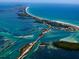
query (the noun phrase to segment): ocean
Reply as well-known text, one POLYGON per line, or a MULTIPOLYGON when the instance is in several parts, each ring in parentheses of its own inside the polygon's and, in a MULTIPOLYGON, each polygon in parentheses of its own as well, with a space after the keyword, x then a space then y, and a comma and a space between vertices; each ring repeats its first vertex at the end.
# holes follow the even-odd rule
MULTIPOLYGON (((70 23, 75 25, 79 25, 79 17, 78 19, 79 11, 79 7, 78 5, 74 5, 52 4, 39 4, 35 3, 37 4, 21 3, 12 3, 14 4, 8 3, 4 3, 0 4, 0 45, 1 43, 0 48, 0 59, 17 59, 20 54, 20 50, 22 46, 23 47, 26 44, 32 42, 37 39, 39 34, 40 34, 41 30, 47 28, 47 26, 43 24, 37 23, 33 20, 35 19, 25 17, 21 17, 17 15, 17 14, 19 10, 19 8, 24 7, 30 6, 29 7, 28 12, 36 16, 50 20, 60 21, 63 22, 70 23), (29 37, 24 39, 20 39, 15 36, 21 36, 23 35, 33 35, 33 37, 29 37), (9 47, 6 48, 7 44, 9 47), (13 43, 15 44, 12 44, 13 43)), ((34 49, 31 51, 29 57, 28 56, 23 59, 79 59, 79 51, 68 51, 61 49, 55 49, 55 46, 54 48, 52 44, 51 46, 45 47, 39 47, 34 53, 34 49)), ((60 30, 55 30, 51 29, 51 31, 46 34, 40 41, 43 42, 48 42, 50 43, 54 41, 61 40, 62 38, 62 40, 67 38, 67 40, 76 41, 78 41, 79 43, 79 33, 77 32, 68 32, 60 30)), ((37 46, 36 47, 37 49, 37 46)))
POLYGON ((62 22, 66 22, 74 24, 79 25, 79 16, 78 18, 79 12, 79 5, 74 5, 60 4, 32 4, 32 6, 30 6, 29 12, 33 14, 34 15, 44 18, 51 20, 62 21, 62 22))

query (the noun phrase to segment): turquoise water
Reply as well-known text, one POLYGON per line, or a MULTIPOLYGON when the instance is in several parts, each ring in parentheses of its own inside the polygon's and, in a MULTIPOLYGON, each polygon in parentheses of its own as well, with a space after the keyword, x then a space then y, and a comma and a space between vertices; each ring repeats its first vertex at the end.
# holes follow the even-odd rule
MULTIPOLYGON (((52 21, 55 20, 55 21, 65 22, 65 23, 68 23, 79 26, 79 18, 78 15, 79 15, 79 5, 67 5, 67 4, 39 4, 39 3, 38 4, 31 4, 30 8, 28 10, 29 13, 42 18, 45 18, 45 19, 52 20, 52 21)), ((74 37, 72 36, 73 38, 75 37, 77 41, 78 40, 79 41, 78 38, 79 38, 79 36, 78 36, 79 34, 77 32, 76 35, 74 35, 74 37), (76 36, 76 37, 75 36, 76 36)), ((59 31, 60 32, 60 31, 59 31)), ((53 35, 53 34, 52 34, 53 35)))
POLYGON ((0 35, 2 38, 1 40, 0 38, 0 43, 4 42, 3 43, 5 44, 0 45, 0 50, 1 48, 0 52, 1 50, 0 54, 0 58, 9 59, 13 59, 11 58, 16 59, 18 57, 19 53, 19 49, 26 44, 33 41, 37 38, 40 31, 39 28, 43 29, 45 26, 46 25, 42 25, 40 24, 34 23, 33 19, 26 19, 23 17, 19 17, 17 14, 20 7, 28 6, 26 5, 28 4, 20 3, 16 4, 15 2, 15 5, 8 3, 10 4, 5 3, 7 4, 0 4, 0 12, 1 10, 0 17, 0 35), (19 39, 16 37, 14 36, 21 36, 22 35, 33 35, 33 37, 24 39, 19 39), (8 45, 10 46, 8 48, 4 48, 8 45), (7 41, 8 39, 8 43, 7 41), (13 43, 15 44, 12 44, 13 43))
MULTIPOLYGON (((79 12, 79 5, 73 5, 59 4, 31 4, 31 5, 28 11, 30 14, 40 17, 45 19, 59 21, 64 22, 72 24, 77 25, 79 26, 79 16, 78 18, 79 12)), ((34 59, 78 59, 79 58, 78 55, 79 57, 79 52, 71 51, 64 51, 60 49, 54 50, 56 49, 50 49, 52 48, 48 49, 47 48, 41 49, 42 48, 38 49, 38 51, 33 55, 34 59)), ((48 35, 44 37, 43 40, 46 41, 51 41, 62 40, 74 42, 77 41, 75 42, 79 42, 79 32, 75 32, 71 33, 57 30, 52 30, 52 32, 47 34, 48 35)))
MULTIPOLYGON (((27 4, 25 3, 21 3, 9 4, 11 3, 7 4, 8 3, 4 4, 0 4, 0 44, 1 42, 0 49, 0 58, 9 59, 15 59, 19 56, 20 52, 21 51, 19 51, 21 47, 30 42, 32 42, 38 38, 38 36, 41 32, 41 30, 47 28, 47 26, 43 24, 37 23, 36 23, 34 19, 25 17, 19 17, 17 14, 19 10, 20 7, 28 6, 30 7, 28 11, 32 14, 38 16, 49 19, 50 20, 55 20, 71 23, 77 25, 79 25, 79 17, 78 19, 79 10, 78 6, 73 6, 75 7, 70 6, 66 5, 68 6, 65 5, 65 7, 60 5, 56 5, 40 4, 35 4, 31 5, 30 3, 30 6, 27 2, 27 4), (18 37, 15 36, 21 36, 23 35, 33 35, 33 37, 23 39, 19 39, 18 37), (5 46, 6 46, 9 45, 9 47, 5 48, 5 46), (13 43, 15 44, 12 44, 13 43)), ((25 57, 25 59, 29 59, 27 58, 34 59, 57 59, 59 58, 64 59, 73 58, 78 59, 79 53, 79 52, 71 51, 67 51, 60 49, 56 49, 49 47, 51 48, 45 47, 40 48, 42 47, 40 47, 38 48, 39 43, 37 43, 34 48, 34 49, 30 51, 29 55, 28 56, 30 57, 25 57), (39 49, 35 51, 36 48, 37 48, 39 49)), ((69 37, 69 39, 74 38, 74 42, 75 40, 78 41, 79 41, 79 33, 77 32, 70 32, 62 31, 51 29, 51 31, 46 34, 43 38, 41 38, 40 42, 50 42, 48 43, 58 40, 63 39, 69 37), (75 35, 72 35, 73 34, 75 35)))

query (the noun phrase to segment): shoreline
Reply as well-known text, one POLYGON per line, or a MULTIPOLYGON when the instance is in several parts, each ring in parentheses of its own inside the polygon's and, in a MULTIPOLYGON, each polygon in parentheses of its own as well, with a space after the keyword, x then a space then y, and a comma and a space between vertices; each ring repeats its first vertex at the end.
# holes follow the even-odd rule
POLYGON ((53 22, 51 21, 56 22, 66 24, 74 26, 79 27, 78 25, 76 25, 69 23, 60 21, 52 20, 51 20, 44 18, 34 15, 28 12, 28 9, 31 7, 26 7, 26 9, 25 9, 27 14, 37 18, 47 20, 53 22))
MULTIPOLYGON (((30 17, 39 23, 39 22, 43 24, 48 25, 48 28, 43 30, 36 39, 36 40, 29 44, 27 44, 23 47, 22 47, 20 51, 20 56, 19 54, 18 59, 23 59, 25 56, 25 54, 27 58, 27 54, 28 56, 30 52, 32 53, 34 52, 31 52, 31 51, 35 45, 37 47, 36 45, 39 41, 45 34, 49 32, 49 31, 54 25, 54 29, 55 27, 59 29, 58 27, 64 28, 65 31, 66 29, 70 30, 67 28, 71 27, 71 31, 73 28, 73 31, 79 30, 79 25, 78 27, 75 25, 73 25, 66 23, 58 21, 53 21, 46 19, 36 16, 33 15, 28 12, 29 7, 26 7, 24 10, 23 14, 19 14, 26 17, 30 17)), ((68 42, 68 44, 72 45, 71 42, 68 42)), ((44 43, 43 46, 48 45, 44 43)), ((73 48, 69 46, 68 49, 73 48)), ((59 49, 59 46, 55 46, 58 47, 59 49)), ((56 45, 58 44, 53 44, 56 45)), ((59 43, 61 43, 60 41, 59 43)), ((67 46, 68 46, 68 45, 67 44, 67 46)), ((61 46, 60 47, 61 49, 61 46)), ((63 46, 62 47, 63 49, 63 46)), ((79 48, 78 47, 78 49, 79 49, 79 48)))
POLYGON ((77 25, 72 24, 64 22, 52 20, 47 19, 39 17, 40 16, 36 16, 28 12, 28 9, 31 7, 26 7, 25 10, 27 15, 31 16, 32 18, 36 19, 41 22, 43 23, 43 21, 47 23, 45 24, 49 24, 49 26, 52 22, 52 24, 55 23, 59 25, 60 23, 62 26, 66 26, 65 25, 70 27, 74 29, 79 31, 79 26, 77 25))

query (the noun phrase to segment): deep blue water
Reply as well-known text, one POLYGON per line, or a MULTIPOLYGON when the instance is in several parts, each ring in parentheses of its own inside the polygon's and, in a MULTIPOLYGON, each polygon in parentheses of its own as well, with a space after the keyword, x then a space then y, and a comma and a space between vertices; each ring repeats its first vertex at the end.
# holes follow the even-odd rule
MULTIPOLYGON (((29 9, 28 12, 36 16, 38 16, 42 18, 45 18, 49 20, 52 20, 64 22, 74 24, 79 26, 79 5, 74 5, 60 4, 31 4, 29 9)), ((34 58, 35 59, 78 59, 79 58, 78 55, 79 57, 79 52, 77 51, 78 52, 72 51, 65 51, 60 49, 56 50, 48 49, 42 49, 40 48, 34 56, 33 54, 34 58)), ((68 40, 72 39, 71 40, 75 39, 73 40, 78 40, 79 42, 79 34, 77 33, 74 35, 69 35, 71 36, 68 35, 69 37, 69 39, 67 37, 67 41, 68 40)), ((57 34, 55 35, 53 32, 50 36, 49 34, 50 37, 52 34, 52 37, 54 36, 55 37, 54 38, 47 38, 46 39, 46 40, 50 39, 48 40, 52 39, 56 39, 54 40, 58 39, 58 38, 60 39, 59 35, 58 37, 57 39, 56 37, 55 36, 57 36, 57 34)), ((60 33, 58 33, 58 34, 63 37, 63 35, 59 34, 62 33, 64 32, 60 32, 59 30, 60 33)), ((64 35, 66 35, 65 32, 64 33, 64 35)), ((66 33, 68 34, 69 34, 70 33, 66 33)), ((66 40, 66 37, 65 38, 66 40)))
MULTIPOLYGON (((19 17, 17 14, 18 12, 18 8, 25 6, 29 6, 30 7, 28 11, 34 15, 49 19, 50 20, 56 20, 60 21, 67 22, 77 25, 79 25, 79 19, 78 17, 79 13, 79 9, 77 5, 62 5, 52 4, 54 5, 50 4, 29 4, 31 5, 24 3, 17 3, 13 4, 8 3, 4 4, 0 4, 0 45, 1 43, 0 48, 1 49, 2 49, 1 47, 4 47, 6 44, 5 45, 6 41, 5 39, 7 39, 12 42, 16 42, 15 41, 17 42, 9 48, 5 49, 3 50, 5 51, 0 52, 0 57, 4 57, 6 59, 16 59, 18 57, 19 53, 19 49, 24 45, 30 42, 33 42, 38 36, 41 31, 41 29, 48 28, 45 25, 37 23, 34 22, 34 20, 29 18, 29 19, 23 17, 19 17), (21 39, 21 40, 14 37, 14 36, 18 36, 19 35, 33 35, 35 36, 31 38, 21 39), (4 46, 2 45, 5 44, 4 46), (10 53, 12 54, 9 54, 10 53)), ((30 58, 33 59, 60 59, 58 58, 65 59, 79 59, 79 51, 75 52, 76 51, 68 51, 61 49, 57 49, 57 50, 53 48, 49 47, 51 48, 45 47, 46 48, 42 47, 42 48, 40 47, 35 53, 34 52, 30 58)), ((48 42, 52 41, 51 42, 65 38, 69 37, 69 39, 73 39, 72 38, 75 40, 79 41, 79 33, 74 33, 62 31, 56 30, 52 30, 51 28, 51 32, 48 33, 40 40, 44 42, 48 42), (63 34, 64 32, 64 36, 63 34), (72 35, 73 34, 75 35, 72 35)), ((27 59, 27 58, 28 57, 24 58, 27 59)))
POLYGON ((32 6, 30 6, 29 11, 31 13, 34 15, 44 18, 48 19, 53 20, 59 21, 66 22, 74 24, 79 25, 79 15, 78 17, 79 13, 79 5, 74 5, 60 4, 32 4, 32 6))

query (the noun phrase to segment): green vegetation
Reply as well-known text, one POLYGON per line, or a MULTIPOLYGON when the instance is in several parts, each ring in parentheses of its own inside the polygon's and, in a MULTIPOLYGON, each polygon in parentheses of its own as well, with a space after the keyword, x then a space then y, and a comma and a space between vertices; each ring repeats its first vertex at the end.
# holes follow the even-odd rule
POLYGON ((57 41, 53 43, 54 46, 60 48, 67 50, 70 50, 73 51, 71 50, 75 51, 79 51, 79 43, 68 42, 64 41, 57 41))

